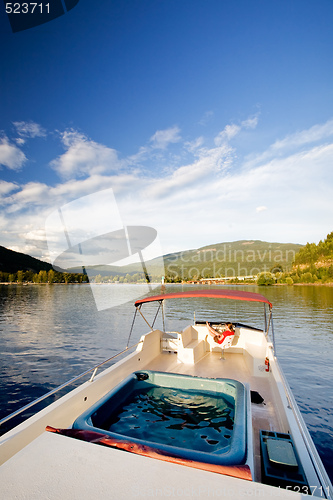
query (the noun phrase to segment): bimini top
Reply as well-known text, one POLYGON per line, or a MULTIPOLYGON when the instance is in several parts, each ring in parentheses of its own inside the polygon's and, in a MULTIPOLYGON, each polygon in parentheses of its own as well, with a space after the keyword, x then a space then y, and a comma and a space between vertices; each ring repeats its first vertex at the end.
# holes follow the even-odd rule
POLYGON ((205 290, 203 289, 201 290, 191 290, 183 292, 168 293, 144 298, 139 300, 135 302, 135 306, 137 307, 144 303, 149 302, 160 301, 168 299, 185 298, 199 297, 206 298, 221 298, 246 301, 261 302, 268 304, 271 309, 272 305, 263 295, 256 293, 236 290, 224 289, 219 290, 213 289, 209 289, 205 290))

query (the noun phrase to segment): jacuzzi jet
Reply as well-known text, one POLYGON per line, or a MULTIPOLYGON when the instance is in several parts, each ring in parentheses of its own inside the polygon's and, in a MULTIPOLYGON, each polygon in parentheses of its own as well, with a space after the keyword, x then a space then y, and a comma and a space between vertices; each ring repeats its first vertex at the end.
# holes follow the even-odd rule
POLYGON ((137 380, 141 381, 146 380, 150 377, 149 376, 147 373, 138 373, 140 372, 136 373, 135 374, 137 378, 137 380))

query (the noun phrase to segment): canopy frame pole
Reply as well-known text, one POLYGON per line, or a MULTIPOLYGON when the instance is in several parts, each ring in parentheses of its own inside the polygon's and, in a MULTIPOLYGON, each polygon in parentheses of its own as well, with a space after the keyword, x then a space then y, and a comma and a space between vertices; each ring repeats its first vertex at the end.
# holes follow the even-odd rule
POLYGON ((268 337, 269 329, 271 325, 272 327, 272 340, 274 352, 275 354, 275 344, 274 329, 273 322, 272 309, 270 306, 269 313, 268 324, 266 333, 266 337, 268 337))
POLYGON ((276 356, 276 352, 275 339, 274 330, 273 317, 271 313, 271 317, 272 333, 272 339, 274 351, 275 356, 276 356))
POLYGON ((132 323, 127 343, 126 349, 127 349, 129 344, 130 340, 133 330, 137 314, 138 311, 142 317, 151 330, 152 331, 155 329, 153 328, 159 312, 162 307, 162 309, 163 328, 165 332, 165 328, 164 314, 163 305, 163 300, 159 300, 159 306, 155 315, 152 325, 150 325, 146 318, 144 316, 141 311, 142 304, 139 305, 135 307, 135 312, 132 323))
POLYGON ((153 328, 155 323, 155 322, 162 305, 163 301, 158 301, 159 303, 159 305, 153 321, 152 326, 153 328))
POLYGON ((127 343, 126 348, 127 349, 129 344, 132 333, 134 326, 135 321, 137 313, 137 307, 135 310, 134 316, 133 318, 131 327, 127 343))
POLYGON ((272 309, 270 308, 269 314, 267 327, 266 330, 266 337, 268 337, 269 331, 272 315, 272 309))
POLYGON ((137 307, 137 310, 140 314, 151 330, 152 331, 153 331, 153 327, 152 327, 144 316, 141 311, 141 303, 140 305, 135 307, 137 307))
POLYGON ((161 301, 162 315, 162 320, 163 328, 163 332, 165 332, 165 323, 164 308, 164 300, 161 301))

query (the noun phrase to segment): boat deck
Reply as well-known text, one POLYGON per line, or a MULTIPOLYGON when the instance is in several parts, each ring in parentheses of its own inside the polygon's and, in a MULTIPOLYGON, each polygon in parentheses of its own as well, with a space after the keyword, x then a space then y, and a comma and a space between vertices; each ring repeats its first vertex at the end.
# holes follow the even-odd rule
POLYGON ((224 354, 225 359, 221 359, 221 354, 218 352, 210 352, 194 365, 181 363, 177 359, 177 355, 173 353, 163 352, 148 364, 145 369, 171 372, 188 375, 211 378, 229 378, 234 379, 249 385, 251 391, 257 391, 264 399, 264 404, 251 404, 252 418, 252 425, 254 441, 254 458, 255 480, 260 481, 261 477, 259 430, 271 430, 277 432, 285 432, 282 426, 280 417, 276 412, 277 406, 274 402, 274 398, 268 378, 264 377, 252 376, 241 353, 231 353, 226 350, 224 354))
MULTIPOLYGON (((232 498, 236 500, 243 500, 247 497, 256 498, 272 498, 272 488, 266 485, 183 466, 134 454, 81 441, 45 431, 41 436, 24 448, 0 468, 1 498, 23 500, 29 499, 68 500, 103 499, 127 500, 133 498, 200 498, 204 499, 219 498, 232 498)), ((293 500, 305 500, 305 495, 285 490, 274 489, 275 496, 293 500)))

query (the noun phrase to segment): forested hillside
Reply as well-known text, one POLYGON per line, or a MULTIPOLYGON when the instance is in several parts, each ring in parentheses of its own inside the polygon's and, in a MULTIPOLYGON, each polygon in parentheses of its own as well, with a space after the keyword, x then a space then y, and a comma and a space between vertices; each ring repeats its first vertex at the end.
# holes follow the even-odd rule
POLYGON ((297 252, 301 249, 301 245, 290 243, 273 243, 257 240, 240 240, 238 241, 214 244, 197 249, 177 253, 164 256, 164 260, 166 273, 166 277, 173 280, 182 279, 191 279, 210 278, 255 276, 261 272, 265 272, 290 271, 297 252))
POLYGON ((6 248, 0 245, 0 271, 8 273, 15 273, 20 270, 23 271, 33 271, 35 274, 42 270, 48 271, 52 269, 52 265, 48 263, 39 260, 23 253, 17 252, 6 248))
POLYGON ((312 243, 308 243, 296 254, 293 267, 293 271, 291 277, 294 283, 300 282, 307 283, 329 283, 333 282, 333 232, 329 233, 324 241, 320 240, 319 244, 312 243))
POLYGON ((314 265, 317 267, 325 266, 324 267, 330 266, 333 262, 333 232, 330 232, 324 241, 320 240, 319 244, 312 243, 308 243, 303 247, 300 250, 295 257, 294 265, 302 266, 306 265, 309 266, 314 265))
POLYGON ((329 284, 333 283, 333 232, 327 235, 325 240, 321 240, 318 244, 314 243, 308 243, 304 246, 296 253, 291 271, 287 273, 277 273, 273 274, 269 273, 263 274, 258 277, 257 283, 265 285, 277 283, 281 284, 285 283, 290 285, 295 284, 329 284))
MULTIPOLYGON (((301 248, 301 244, 285 243, 273 243, 256 240, 242 240, 233 242, 218 243, 203 247, 169 254, 163 256, 166 282, 178 282, 222 277, 234 278, 248 276, 255 276, 261 272, 275 272, 280 271, 285 272, 290 271, 296 254, 301 248)), ((131 264, 121 268, 110 265, 102 265, 91 267, 86 267, 89 276, 97 282, 141 282, 146 280, 142 270, 142 265, 139 260, 136 264, 131 264)), ((161 273, 160 258, 146 263, 150 273, 151 281, 161 281, 161 273)), ((79 272, 74 267, 71 272, 79 272)))
POLYGON ((52 283, 56 282, 61 283, 66 283, 87 281, 87 277, 81 273, 64 273, 54 271, 51 264, 22 253, 10 250, 0 245, 0 282, 17 282, 52 283))

